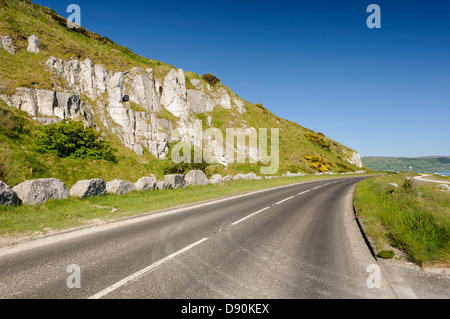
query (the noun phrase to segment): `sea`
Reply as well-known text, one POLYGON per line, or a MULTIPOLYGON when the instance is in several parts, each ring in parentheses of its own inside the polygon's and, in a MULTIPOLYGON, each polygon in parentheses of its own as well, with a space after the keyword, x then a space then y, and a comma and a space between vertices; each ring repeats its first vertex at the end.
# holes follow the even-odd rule
POLYGON ((450 171, 428 171, 425 173, 434 173, 439 174, 445 176, 450 176, 450 171))

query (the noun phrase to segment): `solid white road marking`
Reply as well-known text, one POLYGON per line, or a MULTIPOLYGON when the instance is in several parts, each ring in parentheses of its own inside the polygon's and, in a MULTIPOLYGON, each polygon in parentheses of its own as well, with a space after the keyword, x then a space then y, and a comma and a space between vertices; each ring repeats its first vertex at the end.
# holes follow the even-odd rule
POLYGON ((276 203, 275 205, 278 205, 289 200, 294 198, 296 196, 292 196, 292 197, 287 198, 281 201, 276 203))
POLYGON ((270 208, 271 207, 267 207, 259 211, 249 215, 233 223, 232 225, 236 225, 254 216, 255 215, 256 215, 270 208))
POLYGON ((125 278, 113 285, 90 297, 87 299, 99 299, 119 288, 123 286, 142 275, 151 271, 152 271, 163 264, 181 254, 195 247, 209 239, 205 238, 200 240, 195 243, 164 258, 141 270, 125 278))

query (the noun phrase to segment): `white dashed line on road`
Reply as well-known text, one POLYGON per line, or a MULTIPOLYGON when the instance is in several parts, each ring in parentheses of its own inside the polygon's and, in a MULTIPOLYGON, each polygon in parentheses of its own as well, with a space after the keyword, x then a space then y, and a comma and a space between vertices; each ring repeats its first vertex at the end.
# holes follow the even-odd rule
POLYGON ((114 291, 122 286, 123 286, 137 278, 145 274, 154 270, 163 264, 189 250, 195 247, 209 239, 205 238, 200 240, 193 244, 188 246, 183 249, 176 252, 162 259, 143 269, 125 278, 113 285, 90 297, 87 299, 99 299, 114 291))
POLYGON ((271 207, 267 207, 263 209, 247 216, 233 223, 232 225, 236 225, 256 215, 270 208, 271 207))

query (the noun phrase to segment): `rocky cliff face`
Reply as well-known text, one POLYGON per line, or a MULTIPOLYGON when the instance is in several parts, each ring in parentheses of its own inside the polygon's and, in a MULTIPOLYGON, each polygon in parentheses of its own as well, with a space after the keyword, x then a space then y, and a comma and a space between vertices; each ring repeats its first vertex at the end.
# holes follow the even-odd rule
MULTIPOLYGON (((162 79, 154 78, 152 69, 132 68, 124 72, 110 72, 102 64, 94 64, 90 59, 65 61, 53 57, 44 62, 53 75, 54 90, 18 88, 14 94, 0 96, 8 105, 25 111, 32 117, 42 123, 48 124, 67 119, 81 120, 88 126, 97 126, 101 124, 118 137, 124 145, 140 155, 144 153, 144 147, 153 155, 162 159, 166 157, 172 133, 175 128, 179 128, 183 140, 193 143, 195 114, 210 112, 219 107, 226 109, 235 108, 241 115, 245 110, 243 100, 231 97, 223 86, 214 91, 209 84, 205 85, 199 80, 193 79, 191 84, 195 89, 187 89, 185 72, 181 69, 173 69, 162 79), (175 115, 171 120, 161 116, 164 109, 175 115)), ((34 37, 32 43, 39 42, 34 37)))
MULTIPOLYGON (((33 62, 40 60, 39 71, 49 71, 50 77, 43 79, 49 89, 41 89, 30 84, 25 87, 14 85, 15 91, 10 90, 0 96, 9 106, 26 112, 34 119, 44 124, 50 124, 68 119, 81 120, 86 126, 97 127, 101 132, 114 134, 124 146, 142 156, 146 149, 157 158, 163 159, 167 157, 170 143, 182 140, 193 146, 199 134, 198 121, 201 117, 211 128, 218 110, 224 110, 226 120, 218 121, 221 130, 228 128, 240 129, 247 135, 256 134, 257 130, 253 126, 261 125, 252 108, 261 108, 244 101, 222 84, 214 84, 197 75, 188 77, 182 69, 170 68, 163 71, 145 67, 132 67, 115 71, 100 63, 95 63, 88 58, 80 59, 60 59, 40 48, 41 40, 35 35, 28 37, 28 47, 16 46, 10 35, 0 35, 0 49, 8 56, 18 56, 21 50, 37 55, 39 59, 30 58, 33 62)), ((307 151, 295 148, 302 137, 304 129, 294 123, 285 124, 285 129, 290 131, 282 133, 290 148, 284 151, 284 160, 289 164, 290 157, 298 162, 307 155, 315 155, 326 158, 331 154, 336 154, 332 161, 347 163, 359 168, 363 167, 359 154, 335 143, 336 147, 327 153, 318 146, 310 146, 307 151), (295 151, 295 155, 288 154, 295 151)), ((224 165, 234 162, 234 158, 228 158, 224 145, 219 145, 218 141, 200 131, 201 139, 204 143, 203 148, 208 150, 215 158, 211 160, 224 165)), ((238 140, 236 144, 236 152, 242 151, 251 162, 255 163, 260 160, 258 145, 241 145, 238 140)), ((261 116, 272 123, 272 127, 277 126, 282 120, 264 109, 261 116)), ((311 167, 304 167, 305 172, 311 167)))

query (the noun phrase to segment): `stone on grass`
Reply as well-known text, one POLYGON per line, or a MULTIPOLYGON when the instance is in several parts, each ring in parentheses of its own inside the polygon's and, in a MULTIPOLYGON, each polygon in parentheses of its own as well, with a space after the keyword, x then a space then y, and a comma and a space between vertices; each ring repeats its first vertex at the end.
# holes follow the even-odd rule
POLYGON ((185 180, 188 185, 205 185, 209 183, 209 181, 207 177, 203 171, 199 170, 193 170, 191 171, 185 175, 185 180))
POLYGON ((106 195, 106 182, 101 179, 91 179, 89 180, 81 180, 76 183, 70 190, 70 196, 74 197, 83 198, 93 197, 98 196, 102 196, 106 195))
POLYGON ((170 175, 166 175, 165 178, 164 182, 170 186, 167 188, 174 188, 172 189, 181 188, 186 188, 187 186, 184 175, 177 174, 174 174, 170 175))
POLYGON ((52 178, 44 179, 28 180, 14 187, 13 189, 17 194, 23 204, 28 204, 32 205, 41 204, 51 200, 65 199, 69 197, 70 193, 69 189, 66 186, 61 180, 52 178))
POLYGON ((447 184, 441 184, 436 187, 442 189, 446 190, 450 190, 450 186, 447 184))
POLYGON ((221 175, 220 174, 217 174, 213 175, 210 179, 210 183, 213 184, 217 184, 223 182, 223 179, 221 175))
POLYGON ((0 205, 9 206, 17 206, 21 204, 21 202, 16 192, 10 187, 5 183, 2 181, 0 181, 0 205))
POLYGON ((106 192, 109 193, 118 195, 127 194, 132 192, 136 190, 136 186, 134 184, 127 181, 117 179, 106 183, 106 192))
POLYGON ((229 175, 228 175, 223 178, 223 182, 229 182, 233 180, 233 176, 229 175))
POLYGON ((40 40, 39 39, 36 35, 33 35, 28 38, 28 46, 27 51, 33 53, 38 53, 40 52, 39 45, 40 40))
POLYGON ((248 180, 251 178, 247 175, 243 174, 239 174, 235 175, 233 179, 236 180, 248 180))
POLYGON ((171 185, 170 185, 164 181, 158 181, 157 183, 156 181, 155 188, 157 190, 161 190, 170 189, 172 188, 171 185))
POLYGON ((148 177, 143 177, 138 180, 135 184, 136 188, 136 190, 141 191, 146 191, 155 190, 156 188, 156 186, 157 180, 155 176, 150 176, 148 177))

